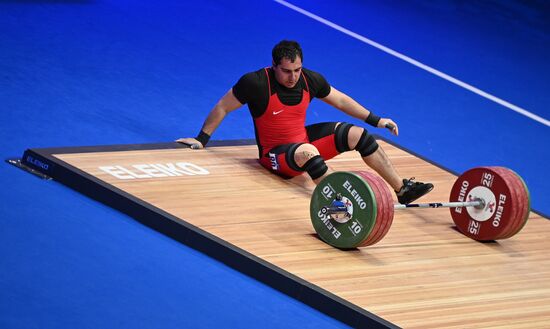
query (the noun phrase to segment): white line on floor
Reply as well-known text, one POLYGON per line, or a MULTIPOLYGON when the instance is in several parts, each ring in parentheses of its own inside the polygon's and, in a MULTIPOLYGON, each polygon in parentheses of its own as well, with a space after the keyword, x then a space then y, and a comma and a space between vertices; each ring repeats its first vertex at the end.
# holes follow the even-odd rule
POLYGON ((345 34, 372 46, 391 55, 396 57, 420 68, 470 91, 510 109, 531 119, 550 127, 550 121, 544 118, 530 112, 522 108, 497 97, 477 88, 467 83, 461 81, 451 76, 424 64, 418 61, 398 52, 356 33, 303 9, 283 0, 273 0, 276 2, 313 19, 319 22, 335 29, 345 34))

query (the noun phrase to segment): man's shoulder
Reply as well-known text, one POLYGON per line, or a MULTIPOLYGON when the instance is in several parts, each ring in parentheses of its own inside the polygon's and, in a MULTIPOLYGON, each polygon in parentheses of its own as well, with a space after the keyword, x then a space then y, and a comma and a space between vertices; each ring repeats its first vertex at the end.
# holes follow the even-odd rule
POLYGON ((237 82, 236 86, 244 87, 245 89, 256 88, 261 88, 265 85, 267 85, 267 80, 265 70, 264 68, 258 70, 246 73, 240 77, 239 81, 237 82))
POLYGON ((242 75, 241 79, 252 80, 259 80, 263 78, 265 78, 266 74, 265 72, 265 68, 262 68, 255 71, 248 72, 242 75))
POLYGON ((302 70, 313 93, 312 96, 319 98, 324 98, 329 94, 331 89, 330 85, 327 81, 323 75, 315 71, 309 69, 303 68, 302 70))
POLYGON ((258 99, 259 96, 264 94, 262 92, 267 86, 267 78, 263 68, 256 71, 245 73, 232 88, 234 96, 243 104, 253 102, 258 99))

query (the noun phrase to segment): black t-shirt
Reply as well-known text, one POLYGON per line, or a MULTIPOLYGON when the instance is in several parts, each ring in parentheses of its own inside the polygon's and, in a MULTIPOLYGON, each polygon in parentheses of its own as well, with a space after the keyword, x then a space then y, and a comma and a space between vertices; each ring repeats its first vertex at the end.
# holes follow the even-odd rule
POLYGON ((262 115, 267 108, 270 94, 277 93, 279 98, 284 105, 296 105, 300 103, 303 89, 307 89, 304 77, 306 77, 310 95, 310 102, 314 97, 319 98, 324 98, 330 93, 331 87, 322 75, 316 72, 303 68, 302 69, 303 74, 293 88, 287 88, 279 84, 276 79, 271 67, 268 70, 271 89, 268 95, 268 81, 265 73, 265 69, 262 69, 243 75, 236 84, 232 88, 234 96, 243 104, 248 104, 251 115, 256 118, 262 115))

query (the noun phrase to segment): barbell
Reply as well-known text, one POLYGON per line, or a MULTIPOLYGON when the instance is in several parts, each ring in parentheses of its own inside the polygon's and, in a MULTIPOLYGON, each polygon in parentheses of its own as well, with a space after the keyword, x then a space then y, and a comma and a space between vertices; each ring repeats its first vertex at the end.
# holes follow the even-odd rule
POLYGON ((503 167, 477 167, 467 171, 457 178, 451 190, 449 202, 443 202, 412 204, 393 204, 392 192, 381 177, 367 171, 350 172, 335 172, 330 174, 319 183, 312 194, 310 205, 310 215, 313 226, 319 237, 328 244, 341 249, 348 249, 367 246, 379 242, 388 232, 393 221, 394 211, 411 208, 449 208, 451 216, 457 228, 463 234, 477 241, 490 241, 510 238, 519 232, 527 221, 530 211, 530 199, 528 189, 521 177, 511 170, 503 167))

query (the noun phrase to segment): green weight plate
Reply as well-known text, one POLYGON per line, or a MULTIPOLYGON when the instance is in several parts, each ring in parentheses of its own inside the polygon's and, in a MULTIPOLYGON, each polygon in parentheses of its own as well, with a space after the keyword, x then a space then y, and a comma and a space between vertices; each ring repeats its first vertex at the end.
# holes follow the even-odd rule
POLYGON ((310 205, 310 216, 313 226, 319 237, 329 245, 342 249, 346 249, 355 248, 361 245, 366 238, 371 234, 376 223, 377 205, 374 193, 371 187, 357 174, 350 172, 334 172, 325 177, 317 186, 312 195, 310 205), (338 222, 322 211, 324 207, 330 207, 339 193, 342 198, 342 202, 346 205, 347 211, 347 217, 345 221, 340 219, 338 222))

